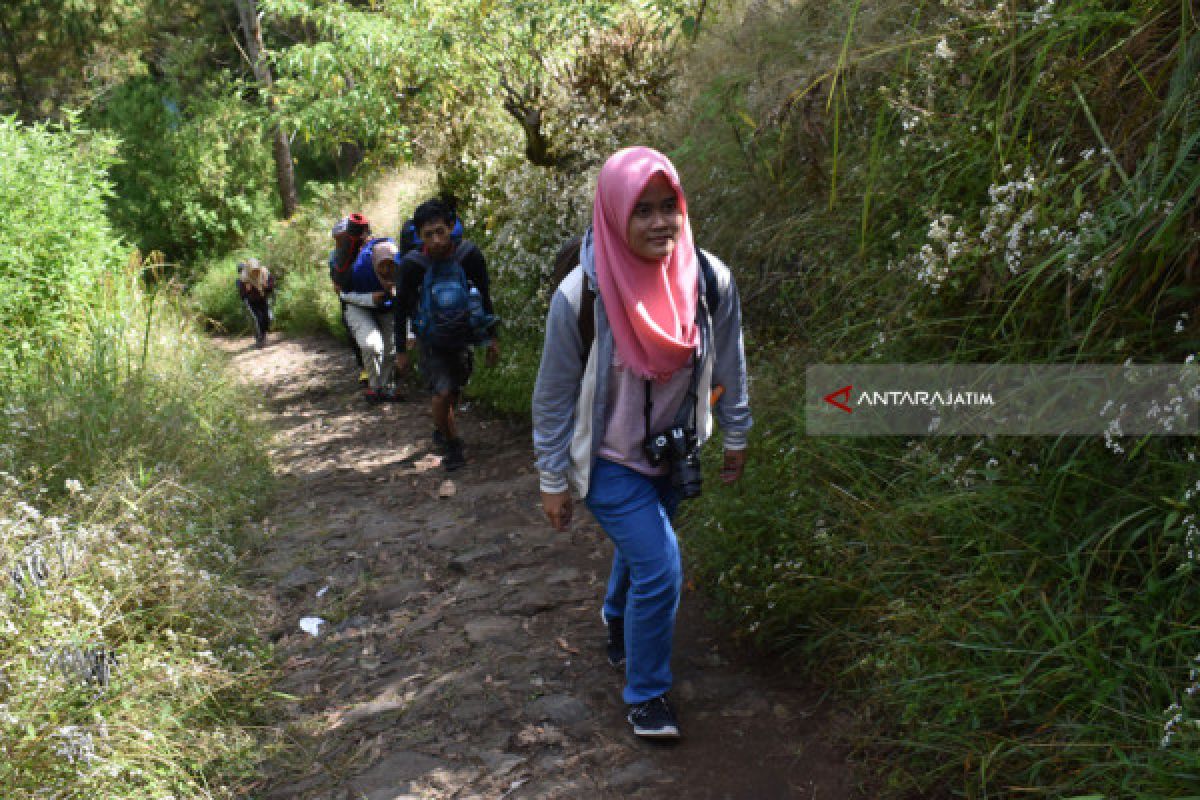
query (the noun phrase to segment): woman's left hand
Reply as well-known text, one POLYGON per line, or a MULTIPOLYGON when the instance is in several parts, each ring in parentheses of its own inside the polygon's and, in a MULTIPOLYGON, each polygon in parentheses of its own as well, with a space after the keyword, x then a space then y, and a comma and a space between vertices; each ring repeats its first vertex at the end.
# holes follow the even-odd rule
POLYGON ((746 460, 746 450, 732 450, 726 449, 724 452, 724 458, 722 467, 720 471, 720 480, 725 484, 731 484, 740 479, 743 473, 746 460))

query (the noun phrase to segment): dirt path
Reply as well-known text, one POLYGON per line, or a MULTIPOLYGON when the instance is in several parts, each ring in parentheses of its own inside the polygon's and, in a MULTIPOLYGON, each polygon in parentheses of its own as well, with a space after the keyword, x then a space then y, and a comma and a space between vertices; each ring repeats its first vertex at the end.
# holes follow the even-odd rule
POLYGON ((263 797, 338 800, 553 798, 817 798, 824 800, 861 797, 843 751, 831 743, 846 723, 817 693, 793 687, 738 654, 700 615, 698 594, 685 592, 675 654, 676 700, 685 739, 672 747, 639 742, 628 730, 619 697, 622 678, 605 660, 599 609, 611 546, 589 517, 576 522, 567 534, 555 534, 540 517, 527 428, 468 409, 461 418, 469 465, 448 482, 433 451, 427 397, 410 388, 408 402, 369 409, 359 397, 348 350, 328 339, 282 340, 273 335, 268 348, 255 351, 246 340, 224 340, 236 371, 263 392, 275 432, 271 450, 281 489, 263 549, 248 566, 260 589, 272 598, 276 616, 269 625, 284 668, 278 690, 294 697, 280 723, 294 743, 294 761, 275 765, 263 797), (298 626, 309 615, 327 620, 314 638, 298 626))

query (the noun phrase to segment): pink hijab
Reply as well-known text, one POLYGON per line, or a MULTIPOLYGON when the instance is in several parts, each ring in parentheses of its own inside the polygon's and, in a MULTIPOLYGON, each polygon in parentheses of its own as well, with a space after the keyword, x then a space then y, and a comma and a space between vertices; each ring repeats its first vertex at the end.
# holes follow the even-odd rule
POLYGON ((599 173, 593 212, 593 248, 596 277, 621 362, 640 377, 662 381, 687 364, 699 342, 699 331, 694 321, 698 299, 698 265, 684 196, 676 170, 666 156, 648 147, 633 147, 619 151, 609 158, 599 173), (684 220, 682 230, 671 255, 664 260, 647 260, 635 254, 628 246, 626 232, 633 208, 648 183, 655 174, 663 174, 677 194, 684 220))

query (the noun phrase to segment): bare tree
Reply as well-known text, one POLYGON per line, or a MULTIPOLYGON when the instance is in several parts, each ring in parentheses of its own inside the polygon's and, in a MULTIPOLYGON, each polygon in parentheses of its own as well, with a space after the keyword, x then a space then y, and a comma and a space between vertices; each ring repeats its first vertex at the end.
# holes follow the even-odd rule
MULTIPOLYGON (((256 0, 233 0, 238 13, 245 44, 245 54, 265 96, 268 112, 274 113, 277 104, 271 92, 273 80, 269 66, 263 57, 261 21, 262 15, 258 12, 256 0)), ((294 216, 297 205, 297 194, 289 139, 278 123, 273 123, 271 129, 276 175, 284 219, 294 216)))

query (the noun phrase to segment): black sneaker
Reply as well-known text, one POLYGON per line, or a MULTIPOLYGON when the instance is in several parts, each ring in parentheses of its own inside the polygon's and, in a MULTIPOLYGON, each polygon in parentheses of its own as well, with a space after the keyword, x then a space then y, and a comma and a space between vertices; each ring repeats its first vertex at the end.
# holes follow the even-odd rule
POLYGON ((679 725, 664 695, 641 703, 629 705, 627 719, 632 724, 635 735, 648 738, 663 739, 678 739, 680 736, 679 725))
POLYGON ((623 618, 608 619, 602 610, 601 614, 607 631, 606 653, 609 663, 614 667, 622 667, 626 661, 623 625, 623 618))
POLYGON ((363 391, 363 397, 366 403, 372 406, 377 405, 384 401, 382 391, 372 388, 368 388, 363 391))
POLYGON ((445 454, 441 465, 448 471, 454 471, 463 467, 466 463, 463 451, 463 444, 461 439, 455 439, 446 441, 444 452, 445 454))

